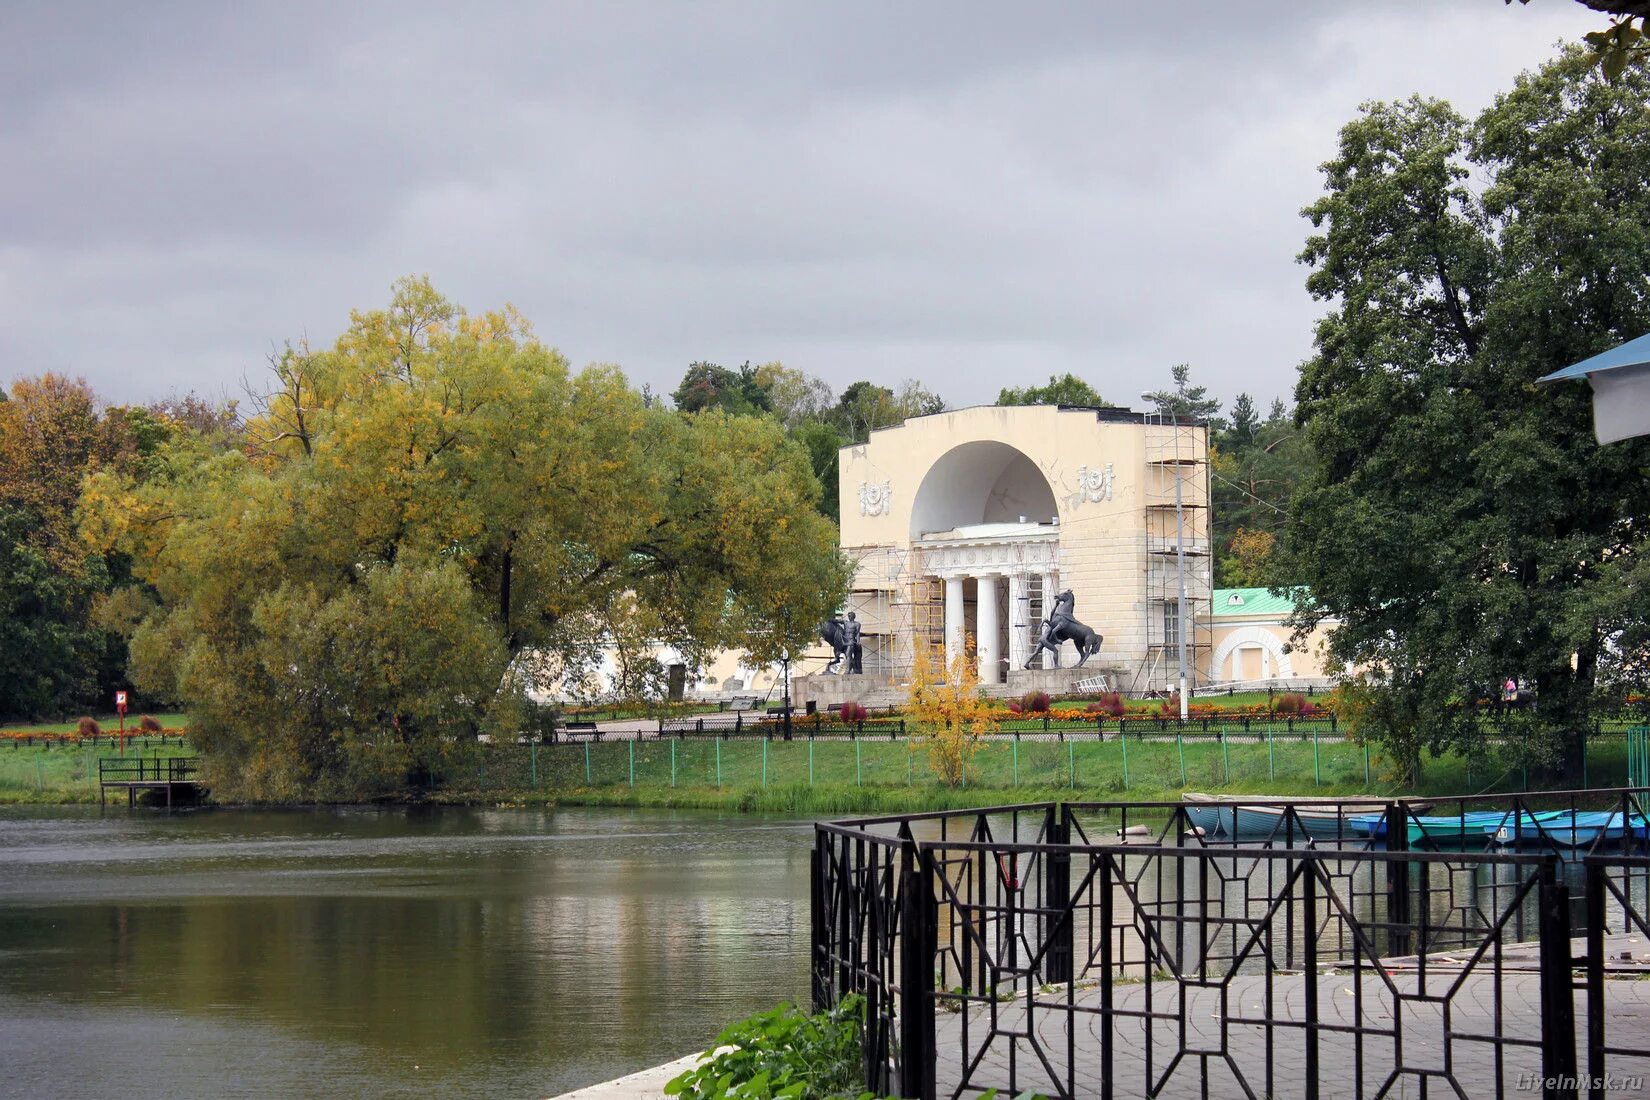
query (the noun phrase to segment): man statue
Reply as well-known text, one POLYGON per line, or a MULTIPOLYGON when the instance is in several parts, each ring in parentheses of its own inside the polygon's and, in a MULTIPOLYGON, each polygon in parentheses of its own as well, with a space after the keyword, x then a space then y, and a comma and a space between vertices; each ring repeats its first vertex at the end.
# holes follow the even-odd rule
POLYGON ((844 631, 848 654, 848 674, 862 674, 862 654, 861 635, 862 625, 858 622, 856 614, 850 611, 847 615, 844 631))

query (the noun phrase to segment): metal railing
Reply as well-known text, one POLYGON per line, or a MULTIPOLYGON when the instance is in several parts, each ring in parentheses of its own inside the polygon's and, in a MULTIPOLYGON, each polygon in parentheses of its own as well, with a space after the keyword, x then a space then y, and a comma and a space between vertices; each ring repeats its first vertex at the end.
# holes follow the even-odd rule
POLYGON ((100 758, 98 762, 99 782, 108 784, 182 782, 195 782, 199 777, 198 757, 149 758, 134 757, 130 758, 100 758))
POLYGON ((1451 816, 1478 827, 1488 799, 1458 799, 1447 808, 1394 801, 1383 806, 1255 800, 1223 806, 1277 816, 1274 830, 1260 839, 1199 830, 1187 804, 1044 803, 819 824, 812 861, 813 1000, 822 1008, 853 991, 866 997, 865 1086, 881 1095, 957 1096, 995 1089, 1056 1095, 1392 1095, 1406 1088, 1470 1095, 1564 1094, 1650 1073, 1650 982, 1621 980, 1645 964, 1610 956, 1627 935, 1650 939, 1646 792, 1623 790, 1495 800, 1516 828, 1509 843, 1462 848, 1418 826, 1451 816), (1625 833, 1577 847, 1574 835, 1517 831, 1522 819, 1564 805, 1573 813, 1623 814, 1625 833), (1578 1084, 1578 1000, 1588 1076, 1578 1084), (1572 932, 1581 935, 1582 954, 1572 958, 1572 932), (1332 815, 1358 828, 1326 825, 1332 815))

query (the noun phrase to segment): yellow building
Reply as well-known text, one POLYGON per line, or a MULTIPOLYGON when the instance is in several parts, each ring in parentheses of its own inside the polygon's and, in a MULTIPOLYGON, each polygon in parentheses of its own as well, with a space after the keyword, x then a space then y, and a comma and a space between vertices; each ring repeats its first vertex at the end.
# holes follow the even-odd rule
POLYGON ((1229 588, 1213 590, 1210 611, 1211 622, 1209 659, 1203 670, 1206 681, 1239 689, 1302 686, 1326 686, 1341 679, 1340 669, 1327 658, 1327 639, 1338 621, 1325 619, 1303 641, 1295 642, 1287 620, 1304 593, 1298 590, 1294 596, 1275 596, 1266 588, 1229 588))
POLYGON ((986 406, 922 416, 872 433, 867 443, 842 449, 840 459, 841 545, 858 566, 849 605, 864 626, 864 676, 892 687, 908 677, 914 644, 920 639, 954 657, 963 637, 975 639, 980 679, 990 691, 1063 690, 1104 676, 1106 686, 1135 692, 1172 683, 1178 670, 1181 593, 1186 601, 1187 662, 1193 671, 1209 661, 1210 542, 1206 427, 1120 408, 986 406), (1077 619, 1105 636, 1101 650, 1080 673, 1069 670, 1078 658, 1071 643, 1063 647, 1057 672, 1047 652, 1035 652, 1043 617, 1058 591, 1072 590, 1077 619))

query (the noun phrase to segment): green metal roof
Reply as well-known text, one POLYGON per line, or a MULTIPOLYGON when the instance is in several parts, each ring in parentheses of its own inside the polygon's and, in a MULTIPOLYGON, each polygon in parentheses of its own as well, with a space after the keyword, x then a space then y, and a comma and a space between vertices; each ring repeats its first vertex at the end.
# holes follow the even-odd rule
POLYGON ((1212 590, 1211 613, 1214 618, 1239 617, 1286 616, 1294 611, 1297 601, 1305 596, 1305 589, 1296 589, 1293 596, 1275 596, 1266 588, 1219 588, 1212 590))

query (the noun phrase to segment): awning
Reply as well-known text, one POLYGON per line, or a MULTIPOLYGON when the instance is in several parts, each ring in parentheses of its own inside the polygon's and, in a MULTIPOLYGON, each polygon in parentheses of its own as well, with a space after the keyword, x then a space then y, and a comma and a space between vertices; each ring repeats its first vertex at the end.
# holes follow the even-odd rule
POLYGON ((1601 444, 1650 434, 1650 333, 1537 380, 1544 383, 1586 378, 1593 386, 1595 434, 1601 444))

